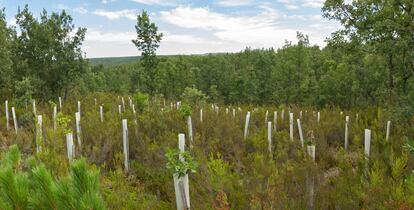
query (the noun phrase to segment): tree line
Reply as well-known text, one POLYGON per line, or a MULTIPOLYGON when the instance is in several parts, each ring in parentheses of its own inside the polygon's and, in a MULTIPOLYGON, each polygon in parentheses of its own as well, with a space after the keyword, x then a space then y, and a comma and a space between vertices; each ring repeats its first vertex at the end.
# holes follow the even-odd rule
POLYGON ((325 48, 310 44, 308 35, 297 32, 297 42, 286 42, 284 46, 278 49, 252 49, 248 47, 241 52, 233 53, 157 57, 155 51, 162 42, 162 34, 157 32, 158 28, 150 20, 145 11, 137 17, 137 39, 132 41, 142 54, 142 59, 134 63, 113 66, 91 65, 82 55, 80 47, 85 37, 86 29, 74 27, 72 19, 65 11, 49 14, 44 10, 37 20, 26 6, 16 14, 16 27, 8 27, 3 10, 0 14, 0 91, 3 98, 13 97, 22 102, 35 98, 46 100, 69 94, 82 94, 86 92, 112 92, 120 94, 130 94, 138 91, 171 99, 179 99, 185 88, 195 88, 206 94, 211 101, 235 104, 242 103, 259 104, 268 103, 310 105, 319 107, 338 106, 345 108, 362 108, 373 105, 397 107, 406 115, 412 114, 414 97, 414 11, 413 2, 409 0, 381 1, 362 1, 346 3, 340 0, 327 0, 322 10, 324 16, 341 22, 344 27, 327 38, 325 48))

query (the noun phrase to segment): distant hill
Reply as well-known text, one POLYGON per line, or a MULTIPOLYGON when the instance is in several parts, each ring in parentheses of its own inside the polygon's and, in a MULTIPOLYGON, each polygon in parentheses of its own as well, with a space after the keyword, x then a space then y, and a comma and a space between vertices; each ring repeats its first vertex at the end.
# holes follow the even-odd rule
MULTIPOLYGON (((88 59, 92 65, 99 65, 101 64, 105 66, 118 65, 132 63, 137 61, 142 57, 140 56, 126 56, 122 57, 114 57, 94 58, 90 58, 88 59)), ((226 54, 230 54, 228 53, 207 53, 203 54, 199 54, 183 55, 158 55, 158 57, 166 57, 185 56, 202 56, 213 55, 226 54)))
POLYGON ((139 60, 140 58, 140 56, 128 56, 124 57, 113 57, 95 58, 90 58, 88 59, 92 65, 99 65, 101 64, 106 66, 109 65, 117 65, 129 63, 135 62, 139 60))

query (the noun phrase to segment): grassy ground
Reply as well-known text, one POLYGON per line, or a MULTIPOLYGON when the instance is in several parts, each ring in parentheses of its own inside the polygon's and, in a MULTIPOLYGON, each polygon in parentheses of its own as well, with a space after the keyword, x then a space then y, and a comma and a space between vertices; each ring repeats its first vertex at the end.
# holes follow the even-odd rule
MULTIPOLYGON (((164 107, 163 101, 152 101, 149 106, 134 115, 127 96, 125 96, 125 111, 119 114, 118 107, 121 103, 120 97, 108 94, 85 95, 81 100, 81 126, 82 146, 76 145, 76 158, 83 157, 100 171, 100 189, 108 209, 174 209, 176 205, 172 173, 166 169, 166 151, 178 146, 178 133, 185 133, 187 148, 198 164, 197 172, 189 174, 191 205, 193 209, 304 209, 308 208, 323 209, 410 209, 414 204, 413 156, 403 149, 403 145, 414 137, 414 129, 409 125, 413 122, 400 122, 396 119, 392 119, 386 112, 378 108, 371 108, 361 111, 332 109, 316 110, 311 107, 253 106, 246 105, 236 106, 221 106, 213 110, 210 104, 200 107, 192 107, 192 117, 194 137, 193 148, 189 147, 187 120, 175 107, 171 107, 168 101, 164 107), (123 168, 122 119, 128 119, 130 160, 130 171, 126 174, 123 168), (364 129, 371 129, 372 133, 370 156, 364 157, 364 129), (349 130, 349 147, 347 152, 344 148, 345 115, 350 117, 349 130), (269 151, 267 135, 266 111, 269 111, 267 120, 273 123, 271 153, 269 151), (293 142, 289 136, 289 111, 294 113, 294 137, 293 142), (248 136, 244 140, 243 133, 247 111, 251 112, 248 136), (300 118, 306 147, 301 146, 296 118, 300 118), (307 153, 307 145, 316 145, 316 158, 313 162, 307 153), (392 120, 390 139, 385 141, 387 120, 392 120), (104 122, 100 122, 99 107, 102 103, 104 110, 104 122), (203 121, 200 122, 199 108, 203 108, 203 121), (279 112, 274 130, 274 111, 279 112), (320 112, 320 121, 317 120, 317 112, 320 112), (284 109, 284 117, 280 116, 284 109)), ((76 144, 75 113, 77 109, 77 99, 72 98, 64 101, 56 131, 53 129, 52 106, 47 103, 37 104, 37 114, 43 115, 43 135, 41 152, 36 153, 36 129, 32 106, 16 108, 19 125, 19 133, 15 133, 11 119, 10 130, 6 130, 4 113, 0 114, 0 134, 2 150, 6 151, 9 145, 17 144, 24 156, 33 155, 45 164, 55 177, 67 175, 70 166, 67 158, 65 132, 73 131, 76 144), (69 120, 68 124, 62 123, 69 120)), ((4 111, 4 103, 0 108, 4 111)))

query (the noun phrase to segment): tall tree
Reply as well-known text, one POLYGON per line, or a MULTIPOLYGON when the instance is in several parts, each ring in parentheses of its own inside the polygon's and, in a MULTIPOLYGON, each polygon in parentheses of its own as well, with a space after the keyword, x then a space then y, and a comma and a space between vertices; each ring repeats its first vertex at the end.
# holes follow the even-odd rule
POLYGON ((342 0, 327 0, 323 8, 324 16, 331 19, 339 20, 345 28, 344 32, 352 39, 360 39, 367 47, 372 52, 381 54, 386 58, 388 69, 388 87, 391 95, 394 88, 394 79, 397 69, 396 58, 404 56, 409 56, 410 64, 412 73, 414 76, 414 1, 410 0, 366 0, 354 1, 347 3, 342 0))
POLYGON ((0 95, 4 97, 10 96, 11 91, 12 87, 12 73, 11 46, 10 31, 7 27, 7 25, 5 19, 4 9, 3 9, 1 10, 0 11, 0 65, 0 95))
POLYGON ((157 73, 157 64, 156 51, 159 46, 161 40, 164 34, 158 32, 158 28, 155 23, 151 22, 148 15, 146 11, 143 11, 142 14, 137 16, 137 24, 135 27, 137 34, 137 39, 133 40, 132 41, 141 53, 142 59, 142 64, 144 68, 147 77, 145 81, 146 81, 146 86, 150 94, 154 94, 156 89, 155 84, 155 80, 157 73))
POLYGON ((64 11, 57 13, 53 12, 49 15, 44 9, 39 19, 35 18, 26 4, 23 10, 19 10, 16 16, 16 20, 20 33, 16 33, 14 37, 14 68, 16 72, 16 81, 30 81, 35 97, 46 100, 57 97, 59 95, 66 95, 70 89, 76 86, 76 82, 86 70, 86 62, 83 58, 80 46, 85 38, 86 28, 76 28, 72 22, 72 17, 64 11))

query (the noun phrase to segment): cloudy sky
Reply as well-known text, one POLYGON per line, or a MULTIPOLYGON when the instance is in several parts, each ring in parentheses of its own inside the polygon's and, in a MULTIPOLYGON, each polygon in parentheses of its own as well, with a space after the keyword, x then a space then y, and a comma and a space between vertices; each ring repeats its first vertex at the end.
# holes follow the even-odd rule
POLYGON ((88 57, 113 57, 138 55, 139 53, 131 41, 136 35, 135 29, 136 17, 142 10, 148 11, 151 19, 155 22, 164 36, 158 54, 168 55, 175 54, 199 54, 213 52, 234 52, 242 50, 248 46, 255 48, 267 48, 272 47, 277 48, 283 46, 286 40, 296 42, 296 32, 300 31, 309 35, 311 44, 325 46, 324 39, 340 27, 339 23, 323 19, 321 14, 322 0, 196 0, 192 1, 176 0, 74 0, 67 1, 57 0, 0 0, 0 6, 6 9, 7 20, 10 25, 14 24, 14 16, 19 6, 29 5, 30 9, 37 17, 44 7, 47 11, 55 11, 66 10, 73 18, 76 26, 88 28, 85 42, 82 47, 88 57))

